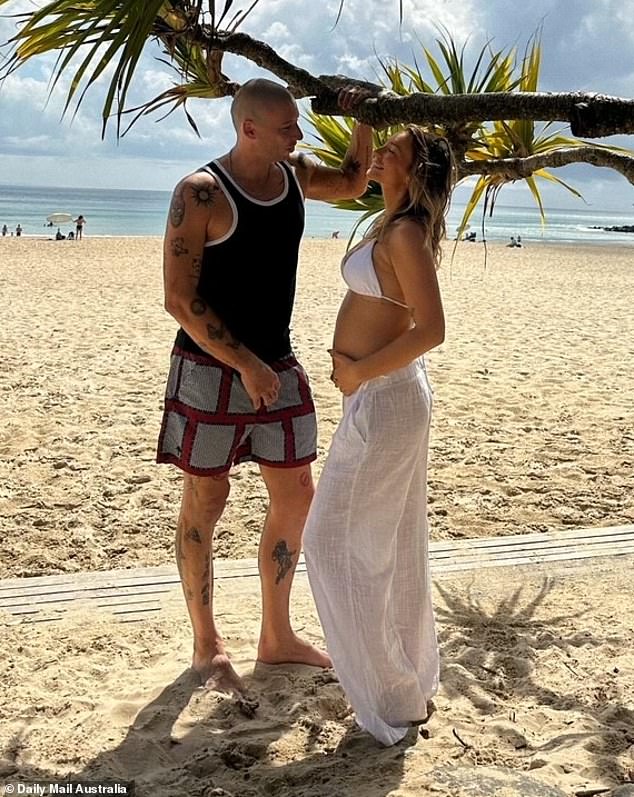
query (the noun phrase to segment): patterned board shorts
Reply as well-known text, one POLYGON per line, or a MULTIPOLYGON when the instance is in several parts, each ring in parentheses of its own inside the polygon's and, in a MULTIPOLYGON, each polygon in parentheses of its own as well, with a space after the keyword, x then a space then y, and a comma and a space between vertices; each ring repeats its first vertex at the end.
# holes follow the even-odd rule
POLYGON ((298 467, 312 462, 316 457, 317 434, 315 409, 306 373, 292 354, 270 365, 278 375, 281 383, 278 400, 272 406, 256 411, 236 371, 213 357, 193 354, 176 347, 172 353, 165 398, 164 411, 158 445, 157 462, 173 464, 188 473, 200 476, 214 476, 228 471, 233 464, 250 461, 273 467, 298 467))

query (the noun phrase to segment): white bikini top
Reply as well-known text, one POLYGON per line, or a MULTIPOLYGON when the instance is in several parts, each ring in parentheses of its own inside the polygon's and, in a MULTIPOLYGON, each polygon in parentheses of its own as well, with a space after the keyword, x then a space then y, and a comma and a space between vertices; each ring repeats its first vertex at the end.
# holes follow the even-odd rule
POLYGON ((344 257, 341 268, 342 276, 349 288, 355 293, 365 296, 380 298, 409 310, 409 306, 397 300, 383 295, 373 262, 373 251, 376 240, 370 240, 344 257))

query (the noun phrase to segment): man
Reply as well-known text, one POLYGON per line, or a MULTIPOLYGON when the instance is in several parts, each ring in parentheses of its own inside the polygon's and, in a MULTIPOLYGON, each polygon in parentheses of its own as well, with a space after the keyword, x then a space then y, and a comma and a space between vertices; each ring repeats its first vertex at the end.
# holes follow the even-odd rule
MULTIPOLYGON (((301 136, 296 103, 285 87, 261 78, 244 84, 233 99, 231 114, 237 137, 231 151, 180 181, 173 194, 164 244, 165 308, 180 324, 171 363, 157 461, 175 464, 185 472, 181 507, 176 538, 176 555, 194 636, 193 666, 203 683, 229 693, 242 693, 243 686, 229 659, 213 613, 212 535, 229 495, 229 470, 232 464, 248 460, 258 462, 270 498, 259 551, 262 598, 262 620, 257 659, 269 664, 297 662, 328 668, 329 656, 295 636, 289 621, 289 592, 301 545, 302 528, 314 492, 310 464, 316 458, 316 428, 314 407, 305 373, 291 353, 289 327, 294 297, 298 250, 304 222, 304 198, 331 199, 363 195, 371 153, 371 127, 357 125, 341 171, 320 166, 293 152, 301 136)), ((364 93, 351 90, 340 93, 341 109, 348 110, 364 93)))

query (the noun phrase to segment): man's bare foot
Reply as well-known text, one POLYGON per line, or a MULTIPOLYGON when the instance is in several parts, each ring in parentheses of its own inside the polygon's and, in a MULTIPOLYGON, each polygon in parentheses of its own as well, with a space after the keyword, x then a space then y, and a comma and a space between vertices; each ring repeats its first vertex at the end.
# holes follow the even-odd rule
POLYGON ((213 656, 203 656, 195 652, 191 667, 199 676, 202 686, 237 697, 246 697, 246 689, 240 677, 233 667, 229 658, 226 654, 217 654, 213 656))
POLYGON ((327 654, 293 634, 292 636, 285 640, 281 640, 275 643, 268 643, 261 640, 258 649, 258 661, 267 664, 288 664, 292 663, 303 664, 327 669, 333 666, 331 660, 327 654))

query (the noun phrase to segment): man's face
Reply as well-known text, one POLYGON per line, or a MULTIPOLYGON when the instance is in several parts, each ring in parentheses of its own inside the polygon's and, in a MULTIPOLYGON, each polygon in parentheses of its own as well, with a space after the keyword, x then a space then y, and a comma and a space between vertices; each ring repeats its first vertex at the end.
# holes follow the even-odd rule
POLYGON ((303 138, 302 132, 298 125, 299 116, 296 104, 290 100, 286 102, 276 102, 260 108, 254 118, 247 121, 251 135, 258 143, 262 153, 270 157, 271 161, 284 160, 293 152, 298 141, 303 138))

